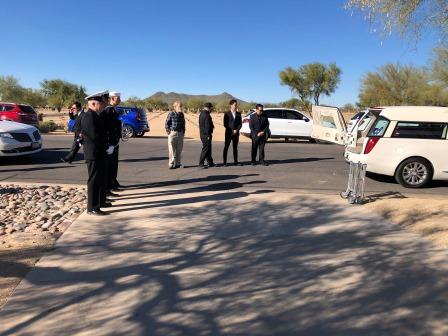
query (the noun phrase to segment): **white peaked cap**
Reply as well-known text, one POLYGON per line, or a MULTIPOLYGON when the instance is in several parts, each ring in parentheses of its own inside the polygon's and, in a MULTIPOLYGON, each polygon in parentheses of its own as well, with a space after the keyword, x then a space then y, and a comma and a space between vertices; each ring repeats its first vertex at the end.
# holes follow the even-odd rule
POLYGON ((108 90, 104 90, 104 91, 97 92, 90 95, 85 98, 85 100, 92 100, 92 99, 105 96, 109 94, 109 91, 108 90))
POLYGON ((110 92, 109 93, 109 97, 120 97, 121 95, 121 93, 119 92, 112 91, 110 92))

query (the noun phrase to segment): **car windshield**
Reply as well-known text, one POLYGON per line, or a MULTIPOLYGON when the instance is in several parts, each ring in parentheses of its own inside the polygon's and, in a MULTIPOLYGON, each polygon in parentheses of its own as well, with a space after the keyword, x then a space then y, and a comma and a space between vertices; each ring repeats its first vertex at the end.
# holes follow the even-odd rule
POLYGON ((29 113, 36 113, 34 109, 32 109, 34 108, 28 105, 19 105, 22 112, 29 113))

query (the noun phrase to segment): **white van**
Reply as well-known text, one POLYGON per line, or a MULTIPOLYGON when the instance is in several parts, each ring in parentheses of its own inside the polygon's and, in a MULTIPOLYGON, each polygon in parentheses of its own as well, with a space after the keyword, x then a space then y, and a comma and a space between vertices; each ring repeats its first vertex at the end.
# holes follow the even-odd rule
POLYGON ((312 135, 315 139, 328 141, 346 146, 344 156, 347 161, 367 163, 367 171, 385 175, 394 176, 396 181, 405 187, 412 188, 419 188, 424 186, 432 180, 448 180, 448 142, 447 138, 448 124, 448 107, 418 106, 400 106, 371 108, 367 110, 351 132, 347 132, 344 119, 338 108, 325 106, 312 106, 314 125, 312 135))

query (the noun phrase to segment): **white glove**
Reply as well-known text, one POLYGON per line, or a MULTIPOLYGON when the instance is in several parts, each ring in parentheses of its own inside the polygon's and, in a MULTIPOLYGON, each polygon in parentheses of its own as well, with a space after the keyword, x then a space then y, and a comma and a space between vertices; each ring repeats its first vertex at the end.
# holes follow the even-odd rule
POLYGON ((112 155, 112 154, 114 150, 114 146, 109 146, 107 150, 106 151, 108 155, 112 155))

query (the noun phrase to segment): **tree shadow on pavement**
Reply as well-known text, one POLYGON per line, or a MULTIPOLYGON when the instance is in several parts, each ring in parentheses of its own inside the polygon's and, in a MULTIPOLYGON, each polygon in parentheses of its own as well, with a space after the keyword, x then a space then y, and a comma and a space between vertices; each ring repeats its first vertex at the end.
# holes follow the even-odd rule
POLYGON ((360 211, 350 210, 344 205, 323 199, 295 196, 281 201, 275 193, 268 197, 241 192, 211 193, 205 204, 197 204, 194 197, 183 200, 166 198, 157 212, 147 211, 136 218, 130 213, 118 213, 93 225, 83 224, 75 238, 64 237, 45 262, 41 262, 28 276, 27 281, 32 287, 25 287, 6 305, 1 315, 10 327, 0 326, 0 335, 31 334, 42 321, 47 335, 74 334, 88 331, 93 334, 174 335, 410 335, 436 334, 448 327, 448 267, 444 258, 434 258, 439 252, 419 240, 360 211), (64 257, 64 265, 57 266, 57 257, 64 257))
POLYGON ((260 175, 258 174, 245 174, 241 175, 211 175, 204 177, 193 178, 187 179, 169 180, 165 181, 148 183, 136 184, 124 186, 125 190, 129 190, 140 189, 163 187, 179 185, 187 184, 192 183, 201 183, 218 181, 227 180, 231 180, 236 179, 242 177, 252 177, 260 175))

